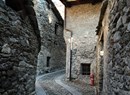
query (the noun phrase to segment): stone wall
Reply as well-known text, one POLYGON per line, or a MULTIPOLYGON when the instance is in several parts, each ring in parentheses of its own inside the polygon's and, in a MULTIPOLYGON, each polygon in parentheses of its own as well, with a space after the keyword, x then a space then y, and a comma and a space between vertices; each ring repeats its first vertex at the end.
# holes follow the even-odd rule
POLYGON ((17 12, 18 12, 21 18, 24 19, 28 16, 29 20, 30 20, 30 24, 32 25, 35 35, 37 36, 38 44, 39 52, 41 48, 41 39, 40 32, 38 26, 37 19, 36 18, 36 14, 33 8, 34 6, 33 0, 5 0, 5 4, 10 7, 17 12))
POLYGON ((65 66, 65 42, 63 36, 63 20, 59 14, 53 3, 52 4, 51 0, 43 0, 39 1, 35 1, 35 6, 34 6, 36 13, 38 21, 41 37, 41 43, 42 41, 41 50, 38 57, 38 69, 37 73, 39 74, 43 74, 44 73, 53 71, 59 69, 63 69, 65 66), (50 57, 49 62, 49 66, 47 66, 47 57, 50 57))
POLYGON ((66 19, 64 35, 66 40, 67 45, 66 68, 67 77, 69 77, 70 69, 70 62, 72 65, 72 78, 79 78, 79 77, 81 74, 81 63, 89 64, 94 63, 95 63, 94 59, 95 55, 96 37, 96 35, 95 30, 97 25, 99 14, 100 7, 100 3, 98 4, 93 5, 91 4, 83 4, 70 7, 67 7, 66 10, 66 19), (72 64, 70 60, 71 57, 70 55, 71 55, 70 51, 72 48, 72 64))
POLYGON ((108 30, 106 39, 103 41, 106 41, 104 49, 104 66, 103 87, 103 91, 101 95, 130 95, 130 59, 129 61, 130 53, 129 55, 130 47, 130 21, 129 23, 130 17, 130 13, 129 15, 130 9, 130 4, 129 0, 108 0, 108 10, 107 10, 109 14, 109 24, 108 26, 109 30, 108 30))
POLYGON ((96 90, 98 94, 99 95, 102 93, 103 87, 103 79, 104 73, 103 75, 104 69, 103 71, 104 65, 104 52, 105 54, 107 50, 105 49, 106 45, 107 37, 108 29, 109 17, 108 19, 109 15, 109 8, 107 8, 108 2, 107 0, 104 0, 102 4, 101 9, 100 15, 99 22, 97 29, 99 29, 96 31, 98 31, 97 33, 98 37, 96 49, 96 64, 94 66, 93 71, 95 78, 94 82, 95 81, 96 90))
POLYGON ((36 60, 38 52, 38 44, 37 39, 34 32, 32 27, 30 24, 28 17, 25 18, 25 20, 22 20, 19 15, 19 14, 14 11, 8 7, 1 1, 0 2, 0 95, 33 95, 35 94, 34 89, 35 91, 35 83, 36 65, 36 60))

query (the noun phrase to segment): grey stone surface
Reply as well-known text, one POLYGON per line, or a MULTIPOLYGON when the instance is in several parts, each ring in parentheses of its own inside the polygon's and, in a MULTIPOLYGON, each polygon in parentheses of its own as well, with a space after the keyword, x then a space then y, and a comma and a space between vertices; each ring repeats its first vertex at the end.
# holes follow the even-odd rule
POLYGON ((72 68, 71 71, 72 78, 78 79, 80 77, 81 73, 81 65, 82 63, 86 64, 90 64, 95 63, 94 61, 95 55, 95 53, 96 39, 97 41, 95 31, 98 20, 100 7, 100 3, 99 3, 94 5, 88 4, 83 4, 75 6, 70 8, 66 8, 66 24, 64 34, 65 39, 67 46, 66 55, 67 53, 66 60, 66 75, 69 79, 70 71, 70 67, 72 68), (71 51, 72 49, 72 53, 71 55, 71 51), (72 66, 69 65, 72 64, 72 66), (72 63, 71 61, 72 58, 72 63))
MULTIPOLYGON (((129 0, 108 0, 108 10, 106 10, 106 13, 108 13, 109 17, 107 20, 109 20, 108 31, 104 31, 104 33, 108 34, 105 36, 107 36, 104 41, 107 42, 103 44, 107 45, 104 48, 105 52, 103 58, 104 62, 103 77, 103 86, 101 90, 103 91, 100 95, 128 95, 130 94, 130 90, 129 86, 130 82, 130 73, 129 71, 130 67, 129 62, 130 64, 130 57, 129 53, 130 47, 129 45, 130 41, 130 35, 129 30, 130 32, 129 15, 129 8, 130 4, 129 0), (117 14, 120 14, 118 18, 120 19, 113 21, 116 18, 117 14), (112 11, 109 11, 110 10, 112 11)), ((106 19, 105 17, 104 19, 106 19)), ((97 61, 99 61, 98 59, 97 61)))
POLYGON ((122 25, 122 18, 121 16, 117 22, 116 28, 119 29, 122 25))
POLYGON ((58 69, 61 69, 65 67, 65 42, 63 36, 63 20, 60 19, 55 15, 59 13, 55 12, 54 12, 54 5, 47 2, 47 0, 39 0, 41 1, 36 1, 34 2, 35 4, 34 8, 36 12, 36 15, 38 20, 39 30, 40 28, 41 41, 42 45, 41 46, 41 50, 38 56, 38 62, 37 73, 38 75, 41 74, 48 72, 50 72, 54 71, 58 69), (47 66, 47 57, 50 57, 49 64, 48 68, 47 66), (53 6, 52 8, 49 8, 48 5, 49 5, 53 6))
POLYGON ((127 27, 127 30, 130 31, 130 22, 127 27))
MULTIPOLYGON (((65 78, 65 76, 63 76, 63 78, 61 80, 65 84, 73 88, 72 89, 74 89, 82 94, 81 95, 95 95, 95 86, 90 86, 90 77, 89 76, 80 76, 80 80, 72 80, 72 81, 69 81, 68 79, 65 78)), ((70 90, 71 90, 71 89, 70 90)))
POLYGON ((114 34, 113 38, 114 42, 119 41, 121 39, 121 35, 120 31, 118 31, 114 34))
POLYGON ((44 93, 46 93, 46 95, 73 95, 63 87, 58 84, 55 82, 55 78, 57 78, 59 76, 63 75, 65 73, 64 70, 59 70, 61 71, 52 72, 54 73, 45 74, 41 76, 39 76, 39 80, 38 81, 40 84, 42 88, 43 90, 44 88, 44 93))
POLYGON ((38 45, 37 38, 32 27, 28 18, 27 16, 25 19, 26 20, 22 20, 17 12, 8 7, 3 3, 1 3, 1 0, 0 1, 0 95, 34 95, 31 93, 35 91, 34 87, 35 83, 36 64, 36 61, 38 53, 38 45), (30 67, 31 65, 31 69, 30 67))
POLYGON ((30 65, 24 61, 20 61, 19 64, 20 67, 26 67, 33 68, 33 65, 30 65))
POLYGON ((130 6, 130 4, 129 0, 126 0, 127 6, 130 6))
POLYGON ((58 71, 51 73, 46 74, 38 76, 37 75, 36 89, 37 95, 94 95, 94 87, 91 87, 89 84, 89 76, 82 78, 84 80, 80 81, 67 81, 64 74, 65 74, 65 70, 62 70, 58 71))
POLYGON ((81 92, 79 92, 75 89, 74 88, 69 86, 65 84, 61 81, 64 76, 63 74, 62 76, 60 76, 55 79, 56 83, 62 86, 66 89, 71 93, 74 95, 82 95, 81 92))
POLYGON ((11 51, 11 50, 8 44, 4 44, 2 47, 2 48, 1 52, 6 53, 10 53, 11 51))

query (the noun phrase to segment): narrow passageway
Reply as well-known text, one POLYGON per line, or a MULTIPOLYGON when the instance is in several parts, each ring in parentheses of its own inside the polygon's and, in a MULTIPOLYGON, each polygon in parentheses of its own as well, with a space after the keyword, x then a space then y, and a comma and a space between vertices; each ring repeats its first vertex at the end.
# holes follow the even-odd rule
MULTIPOLYGON (((40 76, 41 77, 37 80, 46 94, 44 95, 73 95, 63 87, 58 84, 55 82, 55 78, 57 78, 57 77, 62 75, 66 73, 64 72, 66 71, 63 70, 59 71, 47 74, 40 76)), ((39 94, 38 93, 37 91, 37 94, 38 95, 41 95, 39 94)))
MULTIPOLYGON (((79 84, 81 83, 77 84, 79 83, 75 84, 74 82, 70 82, 66 83, 68 82, 65 80, 65 70, 59 70, 61 71, 57 71, 52 73, 45 74, 37 77, 36 86, 36 91, 37 95, 94 95, 94 89, 93 87, 89 87, 91 86, 87 84, 89 83, 79 84)), ((87 82, 88 80, 90 78, 87 78, 87 82)))
POLYGON ((130 95, 130 29, 130 0, 0 0, 0 95, 130 95))

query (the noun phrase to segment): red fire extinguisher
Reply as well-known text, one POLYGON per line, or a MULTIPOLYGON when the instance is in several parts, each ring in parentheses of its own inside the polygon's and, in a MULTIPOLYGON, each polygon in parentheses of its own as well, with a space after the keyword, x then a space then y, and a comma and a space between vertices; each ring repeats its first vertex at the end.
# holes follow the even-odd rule
POLYGON ((90 75, 90 85, 93 86, 94 86, 94 74, 92 72, 90 75))

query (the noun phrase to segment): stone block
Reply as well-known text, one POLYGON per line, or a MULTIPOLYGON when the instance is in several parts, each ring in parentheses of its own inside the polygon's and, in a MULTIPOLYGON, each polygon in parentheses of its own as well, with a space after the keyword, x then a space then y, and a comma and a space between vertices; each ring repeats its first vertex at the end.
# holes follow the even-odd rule
POLYGON ((118 10, 119 11, 120 11, 125 7, 125 3, 124 2, 120 0, 120 3, 117 4, 118 10), (119 7, 118 8, 118 6, 119 6, 119 7))
POLYGON ((124 13, 127 13, 127 7, 124 7, 123 10, 124 13))
POLYGON ((127 76, 130 76, 130 67, 126 66, 125 68, 125 72, 123 73, 127 76))
POLYGON ((122 17, 122 21, 124 25, 125 24, 128 22, 127 17, 129 16, 125 15, 122 17))
POLYGON ((19 64, 20 67, 26 67, 33 68, 33 65, 31 65, 27 63, 24 61, 20 61, 19 64))
POLYGON ((11 51, 11 50, 8 44, 4 44, 2 47, 2 48, 1 52, 6 53, 10 53, 11 51))
POLYGON ((130 22, 127 27, 128 32, 130 32, 130 22))
POLYGON ((127 6, 129 6, 130 8, 130 1, 128 0, 126 0, 127 6))
POLYGON ((122 16, 118 19, 116 27, 118 30, 122 25, 122 16))
POLYGON ((9 39, 11 43, 12 42, 15 43, 19 41, 15 38, 11 38, 9 39))
POLYGON ((130 9, 130 7, 128 7, 126 11, 126 14, 129 15, 130 9))
POLYGON ((115 50, 115 52, 119 52, 122 47, 121 46, 119 43, 115 43, 113 46, 113 47, 115 50))
POLYGON ((121 35, 120 31, 118 31, 116 32, 115 33, 113 37, 115 43, 116 42, 120 40, 121 39, 121 35))

